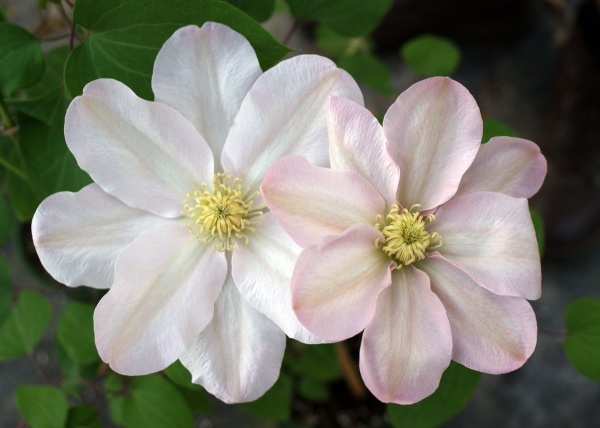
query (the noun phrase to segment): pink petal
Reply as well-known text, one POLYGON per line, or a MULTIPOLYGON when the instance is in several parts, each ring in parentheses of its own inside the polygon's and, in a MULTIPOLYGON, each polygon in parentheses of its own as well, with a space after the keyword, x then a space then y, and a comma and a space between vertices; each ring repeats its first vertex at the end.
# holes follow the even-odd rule
POLYGON ((245 184, 258 188, 268 168, 280 157, 294 154, 306 156, 310 162, 317 165, 328 165, 328 144, 326 122, 326 108, 329 95, 338 95, 362 103, 362 95, 355 81, 344 71, 336 67, 332 61, 323 57, 314 55, 300 55, 284 61, 267 71, 259 77, 242 103, 234 124, 227 138, 222 155, 222 163, 225 170, 235 176, 244 178, 245 184))
POLYGON ((193 344, 181 358, 181 362, 192 374, 193 382, 201 385, 209 392, 226 403, 236 403, 256 400, 272 387, 278 377, 286 343, 285 335, 273 322, 246 303, 237 290, 232 279, 229 275, 221 294, 215 303, 214 316, 211 322, 199 335, 193 344))
POLYGON ((453 359, 469 368, 486 373, 497 374, 509 372, 521 367, 534 351, 537 339, 537 327, 535 315, 529 303, 523 298, 497 295, 481 287, 459 268, 439 255, 432 255, 422 263, 422 267, 430 277, 432 288, 444 305, 450 322, 453 340, 453 359))
POLYGON ((437 209, 435 221, 429 224, 430 231, 436 231, 442 236, 443 244, 438 251, 447 259, 458 264, 480 285, 497 294, 524 297, 528 299, 538 299, 541 294, 541 271, 539 251, 533 226, 528 208, 527 200, 514 198, 499 193, 485 192, 478 192, 455 198, 437 209))
POLYGON ((347 170, 334 170, 310 165, 305 158, 298 156, 290 156, 277 161, 265 177, 261 190, 265 202, 275 217, 287 232, 302 248, 319 241, 322 237, 341 233, 353 224, 360 223, 374 224, 378 214, 385 214, 385 201, 368 181, 353 171, 347 170))
POLYGON ((373 317, 377 297, 381 291, 390 284, 390 259, 374 245, 376 240, 383 241, 383 235, 373 227, 365 224, 356 224, 340 235, 326 238, 320 243, 306 248, 299 256, 292 281, 292 300, 294 309, 299 319, 307 328, 318 336, 333 341, 343 340, 353 336, 363 330, 373 317))
POLYGON ((482 134, 482 121, 479 109, 471 94, 459 83, 445 77, 435 77, 418 82, 402 93, 386 113, 383 123, 384 131, 388 141, 388 151, 400 168, 402 180, 398 189, 398 200, 405 208, 420 203, 423 210, 434 208, 448 200, 456 192, 462 176, 471 164, 479 148, 482 134))
POLYGON ((44 200, 37 209, 32 221, 32 234, 37 253, 44 268, 58 281, 72 287, 82 285, 98 288, 109 288, 113 282, 115 261, 120 252, 132 242, 135 238, 151 228, 164 224, 167 220, 144 211, 129 207, 103 191, 94 183, 76 193, 62 192, 53 195, 44 200))
POLYGON ((200 29, 196 26, 187 26, 176 31, 163 46, 157 56, 152 77, 152 87, 157 100, 170 105, 186 117, 206 140, 216 158, 220 160, 220 154, 226 138, 243 99, 255 81, 262 73, 254 50, 245 38, 228 27, 217 23, 207 22, 200 29))
POLYGON ((186 193, 193 190, 193 185, 211 181, 213 173, 213 158, 208 146, 191 123, 173 109, 161 103, 149 102, 138 98, 131 90, 121 83, 111 79, 100 79, 87 84, 82 95, 73 100, 68 109, 65 121, 65 136, 68 145, 80 165, 104 191, 120 199, 127 204, 166 217, 179 217, 186 193))
POLYGON ((547 170, 547 163, 538 146, 533 142, 519 138, 507 137, 494 137, 487 143, 482 145, 473 163, 463 177, 456 195, 461 195, 481 191, 489 191, 503 193, 513 197, 528 198, 534 195, 540 188, 544 180, 547 170))
POLYGON ((338 97, 330 97, 327 119, 329 138, 329 151, 332 168, 353 170, 368 180, 385 199, 389 209, 396 203, 396 194, 400 175, 399 168, 386 151, 387 142, 383 133, 383 129, 375 117, 364 107, 346 99, 338 97))
POLYGON ((311 333, 299 322, 292 308, 291 289, 291 283, 292 275, 297 258, 301 250, 292 240, 276 221, 269 212, 261 217, 257 230, 249 238, 248 244, 239 243, 232 255, 232 275, 240 292, 247 302, 278 325, 288 336, 305 343, 323 343, 324 341, 311 333))
POLYGON ((115 281, 110 290, 97 305, 94 317, 96 343, 100 356, 118 373, 130 375, 148 374, 164 369, 181 356, 211 319, 213 315, 213 305, 221 289, 227 273, 227 264, 224 254, 214 250, 210 244, 200 244, 186 228, 177 222, 172 222, 144 233, 121 253, 116 262, 115 281))
POLYGON ((412 404, 430 395, 437 389, 443 372, 450 364, 452 353, 452 337, 449 323, 444 307, 438 298, 431 290, 429 279, 426 274, 411 266, 406 266, 398 270, 393 270, 391 286, 383 290, 379 296, 374 318, 364 331, 360 353, 360 371, 367 387, 380 401, 401 404, 412 404))

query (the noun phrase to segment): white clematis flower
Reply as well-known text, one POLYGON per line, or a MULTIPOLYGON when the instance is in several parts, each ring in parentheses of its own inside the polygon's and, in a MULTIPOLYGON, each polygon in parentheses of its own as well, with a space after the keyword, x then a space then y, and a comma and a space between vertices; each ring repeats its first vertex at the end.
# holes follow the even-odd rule
POLYGON ((49 197, 39 206, 32 223, 34 242, 44 267, 59 281, 69 286, 111 287, 95 309, 94 326, 99 354, 115 371, 133 376, 159 371, 179 359, 193 374, 193 380, 227 403, 255 400, 277 380, 285 346, 285 334, 309 344, 321 341, 299 323, 291 308, 290 281, 299 249, 265 209, 259 190, 265 172, 281 155, 300 154, 319 166, 329 163, 325 108, 329 95, 338 95, 362 103, 362 94, 351 77, 325 58, 308 54, 285 60, 263 74, 251 45, 238 33, 221 24, 207 23, 201 28, 190 26, 178 30, 159 51, 151 80, 156 102, 141 100, 125 84, 105 78, 89 83, 68 109, 65 127, 66 142, 80 165, 96 182, 75 193, 62 192, 49 197))

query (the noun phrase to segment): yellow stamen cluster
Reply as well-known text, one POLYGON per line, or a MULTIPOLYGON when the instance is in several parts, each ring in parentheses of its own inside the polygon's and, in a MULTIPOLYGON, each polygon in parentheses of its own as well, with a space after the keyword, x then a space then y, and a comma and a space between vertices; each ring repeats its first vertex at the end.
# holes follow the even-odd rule
POLYGON ((256 222, 255 218, 263 214, 260 208, 253 208, 255 198, 259 195, 259 191, 251 192, 250 188, 243 188, 242 180, 238 178, 232 179, 228 174, 218 173, 214 175, 211 188, 204 182, 200 188, 194 184, 194 191, 187 194, 183 204, 185 209, 182 214, 190 219, 185 222, 186 226, 197 238, 199 242, 208 243, 216 239, 215 248, 219 251, 233 251, 234 245, 233 237, 241 239, 248 243, 248 232, 254 232, 256 222))
MULTIPOLYGON (((382 216, 378 216, 375 227, 381 231, 385 238, 385 243, 381 245, 381 249, 398 263, 398 268, 415 262, 424 259, 426 251, 438 248, 442 245, 442 237, 436 232, 430 234, 426 229, 426 225, 436 219, 433 214, 426 216, 421 216, 418 211, 412 212, 421 206, 417 204, 408 209, 404 208, 401 212, 399 205, 394 205, 385 219, 385 226, 380 223, 383 219, 382 216)), ((375 245, 380 246, 379 241, 375 245)))

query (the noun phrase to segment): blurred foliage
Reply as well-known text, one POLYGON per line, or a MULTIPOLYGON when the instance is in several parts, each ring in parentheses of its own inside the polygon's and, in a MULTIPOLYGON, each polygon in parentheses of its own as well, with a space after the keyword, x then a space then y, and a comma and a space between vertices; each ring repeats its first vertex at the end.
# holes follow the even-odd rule
POLYGON ((0 93, 6 96, 12 94, 17 90, 29 87, 38 82, 44 71, 44 61, 40 41, 34 36, 27 31, 20 27, 9 23, 0 23, 0 39, 3 41, 0 45, 0 93))
POLYGON ((27 422, 34 428, 62 428, 66 425, 69 408, 66 395, 58 389, 50 386, 22 386, 17 389, 16 398, 17 408, 27 422))
POLYGON ((263 22, 270 18, 273 13, 275 9, 275 0, 224 0, 228 3, 236 7, 244 12, 248 15, 253 19, 259 22, 263 22))
POLYGON ((461 56, 459 48, 450 40, 443 37, 432 35, 422 35, 408 41, 401 47, 401 56, 410 68, 417 74, 424 77, 443 76, 450 76, 459 65, 461 56))
POLYGON ((564 314, 567 331, 567 336, 564 341, 564 349, 569 360, 578 371, 585 376, 595 380, 600 380, 600 298, 584 297, 571 302, 567 307, 564 314))
POLYGON ((483 128, 482 143, 487 143, 491 138, 499 136, 505 136, 516 137, 517 135, 516 131, 514 130, 508 125, 500 120, 493 118, 483 118, 483 128))

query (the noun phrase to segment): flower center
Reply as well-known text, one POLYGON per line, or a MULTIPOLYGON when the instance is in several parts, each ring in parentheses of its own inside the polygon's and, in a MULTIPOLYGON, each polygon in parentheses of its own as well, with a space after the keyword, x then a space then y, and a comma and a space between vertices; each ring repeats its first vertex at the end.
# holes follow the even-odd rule
POLYGON ((189 231, 197 237, 199 242, 208 243, 216 239, 215 248, 219 251, 233 251, 234 245, 233 237, 241 239, 248 243, 248 232, 255 232, 256 218, 263 214, 262 207, 254 208, 255 198, 259 195, 258 191, 252 192, 249 187, 243 188, 242 181, 239 177, 234 179, 224 173, 218 173, 214 175, 210 188, 205 182, 199 188, 195 183, 193 192, 187 194, 183 204, 184 208, 182 214, 190 219, 184 222, 189 231))
POLYGON ((379 247, 381 244, 381 249, 398 263, 398 268, 407 265, 425 258, 426 251, 438 248, 442 245, 442 237, 436 232, 430 233, 425 229, 426 225, 435 219, 435 215, 421 216, 418 211, 412 212, 421 206, 416 204, 409 209, 404 208, 401 212, 399 205, 394 205, 385 219, 385 225, 379 224, 383 217, 379 215, 375 227, 382 232, 385 238, 385 244, 375 243, 379 247))

